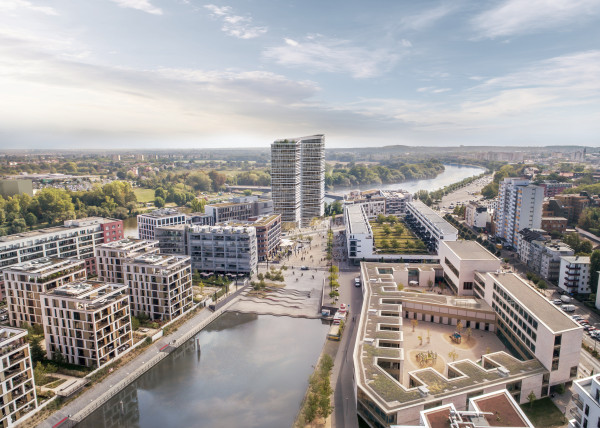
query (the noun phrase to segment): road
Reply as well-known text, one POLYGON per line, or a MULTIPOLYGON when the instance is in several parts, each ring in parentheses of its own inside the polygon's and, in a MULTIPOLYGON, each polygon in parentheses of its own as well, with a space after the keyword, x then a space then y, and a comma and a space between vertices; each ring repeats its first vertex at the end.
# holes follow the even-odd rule
POLYGON ((448 208, 451 204, 457 205, 457 203, 464 204, 472 200, 480 200, 482 196, 473 194, 480 192, 482 188, 490 182, 493 176, 489 175, 477 180, 462 188, 442 197, 442 201, 439 205, 442 212, 451 212, 452 210, 448 208), (446 206, 446 209, 442 208, 446 206))

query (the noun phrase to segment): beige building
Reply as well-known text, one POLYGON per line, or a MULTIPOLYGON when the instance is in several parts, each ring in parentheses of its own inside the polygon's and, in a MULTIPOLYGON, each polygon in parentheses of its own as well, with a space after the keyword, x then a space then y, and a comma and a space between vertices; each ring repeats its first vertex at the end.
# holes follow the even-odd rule
POLYGON ((42 313, 40 299, 40 294, 48 291, 67 283, 86 279, 87 277, 84 261, 75 259, 57 259, 41 258, 9 267, 3 271, 4 281, 7 299, 7 305, 10 324, 14 326, 20 326, 24 323, 43 325, 42 313))
POLYGON ((122 261, 125 274, 125 283, 129 289, 131 305, 133 315, 146 314, 153 320, 159 320, 168 321, 176 318, 191 309, 193 301, 190 256, 179 256, 152 254, 144 254, 122 261))
POLYGON ((103 281, 117 283, 124 283, 123 262, 125 259, 145 254, 154 254, 159 252, 158 241, 154 241, 142 239, 127 238, 116 242, 107 243, 103 245, 98 246, 96 250, 96 262, 98 274, 98 280, 103 281))
POLYGON ((23 416, 37 408, 37 400, 29 345, 25 340, 28 331, 20 329, 7 327, 0 327, 0 407, 1 411, 0 418, 0 428, 13 427, 23 416))
POLYGON ((54 353, 61 353, 68 363, 92 367, 101 367, 117 358, 132 345, 132 336, 129 299, 126 285, 87 280, 66 284, 41 295, 47 357, 52 358, 54 353))

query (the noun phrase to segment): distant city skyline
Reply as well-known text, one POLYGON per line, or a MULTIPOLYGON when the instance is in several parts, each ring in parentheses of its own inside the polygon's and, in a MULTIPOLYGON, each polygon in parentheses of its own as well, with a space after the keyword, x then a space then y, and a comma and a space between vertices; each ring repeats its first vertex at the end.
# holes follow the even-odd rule
POLYGON ((232 1, 213 3, 194 0, 102 0, 79 2, 64 0, 3 0, 0 4, 0 149, 147 149, 269 147, 273 139, 326 133, 329 148, 399 145, 430 146, 483 145, 493 146, 598 145, 600 106, 600 0, 402 1, 232 1))

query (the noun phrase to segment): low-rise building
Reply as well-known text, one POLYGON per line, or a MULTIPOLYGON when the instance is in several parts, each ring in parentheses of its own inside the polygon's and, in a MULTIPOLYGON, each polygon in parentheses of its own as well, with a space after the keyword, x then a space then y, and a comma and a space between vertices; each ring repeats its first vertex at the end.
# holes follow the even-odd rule
POLYGON ((260 199, 256 196, 247 196, 245 197, 235 197, 229 202, 210 204, 205 206, 205 213, 213 219, 213 224, 236 220, 247 220, 252 217, 269 215, 273 213, 273 201, 269 199, 260 199))
POLYGON ((162 208, 149 213, 140 214, 137 216, 138 234, 140 239, 153 240, 156 238, 155 231, 156 227, 183 224, 189 223, 187 215, 173 208, 162 208))
POLYGON ((143 312, 153 320, 169 321, 180 316, 192 308, 193 300, 190 256, 179 256, 155 254, 142 254, 122 261, 125 274, 125 283, 129 289, 132 313, 135 317, 143 312))
POLYGON ((442 241, 440 244, 439 256, 441 265, 444 272, 444 278, 447 283, 454 293, 460 296, 467 295, 473 295, 474 281, 474 275, 476 271, 495 271, 501 268, 501 261, 476 241, 464 240, 458 241, 442 241))
POLYGON ((469 227, 482 229, 486 228, 487 223, 488 223, 492 220, 488 211, 488 207, 474 202, 471 202, 466 205, 465 210, 465 222, 469 227))
POLYGON ((133 344, 131 327, 129 297, 126 285, 87 280, 70 283, 41 294, 41 298, 47 358, 52 359, 54 354, 61 353, 68 363, 92 367, 101 367, 117 358, 133 344))
POLYGON ((540 254, 539 271, 536 264, 533 272, 539 273, 543 277, 552 282, 557 284, 560 274, 560 263, 561 257, 574 255, 574 250, 570 247, 561 241, 546 241, 538 243, 537 241, 533 243, 535 249, 534 254, 540 254))
POLYGON ((407 212, 405 219, 406 222, 420 239, 425 243, 430 251, 437 253, 441 241, 455 241, 459 238, 457 229, 441 217, 434 211, 421 201, 417 200, 406 204, 407 212))
POLYGON ((541 224, 541 229, 542 229, 548 232, 556 232, 561 234, 564 233, 567 227, 567 219, 563 217, 542 217, 541 224))
POLYGON ((159 252, 158 241, 129 238, 116 242, 112 242, 96 247, 96 253, 98 276, 98 280, 107 282, 118 283, 125 283, 125 278, 123 268, 123 263, 126 259, 144 254, 154 254, 159 252))
POLYGON ((40 299, 40 294, 48 291, 67 283, 87 279, 84 261, 75 259, 42 258, 11 266, 3 271, 4 283, 6 291, 9 321, 12 326, 21 326, 25 323, 32 325, 43 325, 42 313, 40 299))
POLYGON ((257 253, 256 231, 255 227, 229 226, 190 226, 188 237, 188 254, 191 258, 192 268, 201 271, 208 271, 216 273, 238 273, 251 274, 256 271, 258 258, 257 253))
POLYGON ((412 194, 404 190, 387 190, 374 189, 362 191, 354 191, 344 196, 346 205, 353 204, 359 204, 363 206, 366 214, 369 219, 375 218, 380 214, 402 216, 406 214, 406 204, 412 201, 412 194))
POLYGON ((561 258, 558 285, 561 289, 569 293, 584 294, 591 294, 590 280, 591 278, 590 265, 590 257, 584 256, 563 256, 561 258))
POLYGON ((20 419, 37 408, 37 400, 29 345, 26 341, 27 331, 22 329, 7 327, 0 327, 0 411, 0 428, 15 426, 20 419))
POLYGON ((596 374, 582 379, 574 380, 572 390, 572 401, 575 405, 567 416, 573 416, 569 421, 568 428, 594 427, 600 425, 600 375, 596 374))
MULTIPOLYGON (((539 229, 532 229, 527 228, 520 230, 517 236, 517 250, 519 255, 519 259, 525 264, 530 265, 530 262, 535 259, 534 254, 533 243, 534 241, 541 242, 550 240, 550 237, 545 230, 539 229)), ((537 263, 533 263, 534 267, 537 263)))
POLYGON ((562 182, 558 182, 554 180, 548 180, 538 185, 544 189, 544 197, 553 197, 563 192, 567 189, 573 187, 573 183, 562 182))

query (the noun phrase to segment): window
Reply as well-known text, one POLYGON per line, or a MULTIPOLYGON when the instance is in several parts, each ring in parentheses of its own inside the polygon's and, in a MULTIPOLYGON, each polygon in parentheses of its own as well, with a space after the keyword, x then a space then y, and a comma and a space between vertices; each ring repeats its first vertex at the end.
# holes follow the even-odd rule
POLYGON ((473 288, 473 282, 464 282, 463 287, 464 290, 472 290, 473 288))

